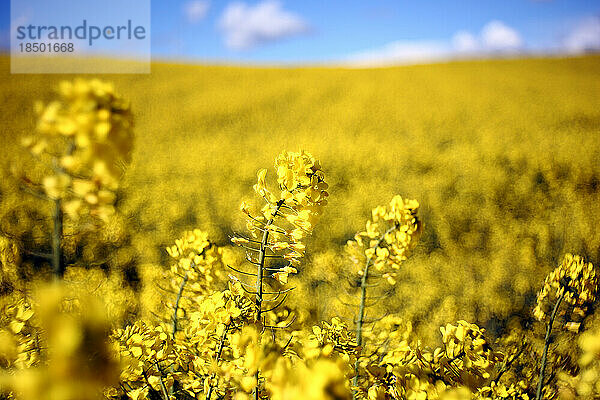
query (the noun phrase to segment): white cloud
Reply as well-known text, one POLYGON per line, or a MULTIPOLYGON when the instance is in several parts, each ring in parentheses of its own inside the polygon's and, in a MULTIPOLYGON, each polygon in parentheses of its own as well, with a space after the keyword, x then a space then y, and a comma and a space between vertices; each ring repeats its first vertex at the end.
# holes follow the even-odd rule
POLYGON ((228 5, 220 19, 219 26, 224 33, 226 46, 233 49, 240 50, 249 49, 261 44, 304 33, 308 31, 308 24, 299 16, 283 9, 280 2, 275 0, 265 0, 253 6, 240 2, 235 2, 228 5))
POLYGON ((457 52, 464 53, 473 53, 480 50, 480 44, 478 39, 471 33, 467 31, 460 31, 455 33, 452 39, 452 44, 454 48, 457 52))
POLYGON ((485 50, 496 52, 516 51, 522 48, 523 44, 522 38, 516 30, 499 21, 491 21, 484 26, 481 33, 481 41, 485 50))
POLYGON ((388 44, 382 47, 356 53, 349 56, 346 61, 350 65, 358 67, 377 66, 393 65, 401 63, 406 64, 440 60, 449 56, 449 49, 444 43, 435 41, 396 41, 388 44))
POLYGON ((600 50, 600 17, 594 17, 596 16, 583 19, 565 38, 563 42, 563 48, 569 53, 581 53, 589 51, 596 51, 600 50))
POLYGON ((456 32, 450 40, 408 41, 396 41, 377 48, 363 51, 349 55, 344 62, 354 66, 377 66, 399 64, 407 64, 437 61, 463 57, 477 57, 502 54, 513 54, 520 51, 523 47, 523 40, 518 32, 501 21, 491 21, 482 28, 480 34, 476 35, 468 31, 463 30, 456 32))
POLYGON ((204 19, 210 7, 210 2, 206 0, 193 0, 188 2, 183 5, 183 11, 188 21, 192 23, 196 23, 204 19))

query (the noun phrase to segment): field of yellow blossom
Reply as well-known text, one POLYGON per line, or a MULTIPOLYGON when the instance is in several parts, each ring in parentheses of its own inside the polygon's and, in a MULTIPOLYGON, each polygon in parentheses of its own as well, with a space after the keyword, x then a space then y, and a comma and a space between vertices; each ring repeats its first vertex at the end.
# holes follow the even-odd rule
MULTIPOLYGON (((573 58, 472 61, 372 69, 315 68, 269 68, 153 63, 151 75, 102 75, 123 98, 104 104, 104 93, 113 89, 94 83, 96 101, 119 138, 88 153, 76 147, 65 150, 56 179, 44 177, 55 166, 35 157, 51 145, 29 138, 35 132, 69 136, 68 127, 52 128, 55 121, 45 115, 58 87, 76 119, 88 105, 77 100, 77 88, 59 83, 73 76, 8 74, 8 57, 0 57, 2 112, 0 116, 0 244, 2 268, 1 294, 12 292, 17 282, 33 282, 52 271, 49 255, 59 246, 67 285, 84 286, 98 297, 112 296, 105 309, 119 325, 103 348, 116 345, 125 358, 158 360, 143 367, 131 364, 121 371, 121 391, 133 399, 172 398, 174 391, 232 396, 231 391, 272 398, 301 398, 303 382, 322 376, 341 400, 351 388, 355 399, 434 398, 448 388, 487 398, 522 398, 536 391, 538 368, 536 354, 547 353, 550 341, 543 324, 551 327, 560 304, 573 308, 564 315, 566 331, 550 356, 544 398, 594 393, 594 376, 600 377, 600 353, 594 345, 600 322, 593 304, 597 283, 594 270, 600 260, 600 55, 573 58), (272 261, 272 294, 282 295, 284 310, 271 315, 259 301, 256 314, 240 275, 244 249, 249 251, 247 266, 265 265, 265 259, 280 257, 288 266, 272 261), (313 324, 314 349, 280 337, 270 342, 248 321, 261 321, 264 311, 264 323, 286 329, 294 324, 313 324), (62 241, 56 243, 56 204, 35 198, 36 181, 49 197, 60 197, 66 217, 79 215, 84 208, 104 222, 102 229, 93 229, 89 220, 72 218, 60 227, 62 241), (294 380, 283 379, 289 366, 269 357, 275 352, 314 361, 293 372, 294 380), (582 358, 567 344, 587 324, 591 329, 578 339, 583 352, 599 354, 582 358), (209 364, 193 364, 212 354, 228 362, 226 374, 209 364), (156 327, 130 322, 155 315, 169 322, 156 327), (531 331, 531 349, 517 346, 524 331, 531 331), (421 341, 438 349, 423 353, 410 346, 421 341), (195 347, 184 349, 175 334, 180 330, 195 347), (204 301, 199 305, 181 296, 185 289, 204 301), (503 352, 492 352, 487 341, 497 341, 503 352), (414 372, 415 359, 432 366, 414 372), (273 194, 267 182, 278 182, 281 191, 273 194), (262 339, 263 346, 254 354, 248 348, 262 339), (247 351, 259 362, 239 357, 247 351), (500 386, 500 378, 520 384, 500 386), (211 293, 212 285, 221 285, 223 292, 211 293), (342 361, 326 358, 332 353, 339 353, 342 361), (203 370, 201 381, 189 372, 203 370), (59 180, 65 170, 74 178, 59 180), (229 315, 215 321, 206 316, 229 315), (213 353, 202 354, 201 343, 213 353), (186 315, 177 310, 199 309, 186 315), (289 229, 276 224, 281 217, 289 229), (174 317, 165 317, 174 306, 174 317)), ((30 329, 27 303, 16 303, 4 317, 20 325, 15 335, 30 329)), ((61 334, 49 320, 59 306, 51 302, 40 315, 48 324, 48 341, 61 334)), ((77 322, 99 339, 106 320, 77 322)), ((104 395, 113 399, 123 394, 113 388, 104 395)), ((106 134, 102 122, 96 123, 95 134, 106 134)), ((58 292, 49 296, 57 303, 67 295, 58 292)), ((18 361, 36 366, 32 358, 18 361)), ((99 370, 111 363, 107 356, 99 370)))

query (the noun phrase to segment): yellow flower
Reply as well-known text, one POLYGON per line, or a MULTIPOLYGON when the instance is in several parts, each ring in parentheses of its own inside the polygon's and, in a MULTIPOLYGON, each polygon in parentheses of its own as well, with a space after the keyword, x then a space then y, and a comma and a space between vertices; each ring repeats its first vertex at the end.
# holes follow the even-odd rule
POLYGON ((570 317, 580 317, 586 313, 589 306, 595 301, 598 283, 598 280, 594 266, 590 263, 586 263, 581 256, 566 254, 562 260, 561 264, 546 277, 544 284, 537 297, 537 302, 533 312, 535 317, 541 321, 545 320, 553 307, 560 298, 565 303, 571 306, 572 310, 570 317))
POLYGON ((354 240, 348 241, 345 249, 350 258, 357 266, 361 275, 366 260, 380 272, 383 272, 382 276, 391 286, 396 283, 396 272, 400 265, 408 256, 417 243, 422 231, 422 223, 418 217, 419 203, 414 200, 404 200, 401 196, 395 195, 387 206, 377 206, 372 211, 372 218, 366 222, 365 230, 356 234, 354 240))
POLYGON ((76 79, 72 82, 64 81, 59 84, 57 99, 45 105, 38 102, 35 107, 39 116, 36 136, 24 139, 23 144, 37 157, 59 167, 43 179, 43 187, 49 197, 55 199, 65 199, 70 205, 66 211, 72 218, 76 218, 86 210, 92 215, 104 218, 114 211, 115 193, 122 174, 122 165, 126 165, 130 160, 133 143, 133 118, 128 103, 114 93, 112 85, 101 81, 76 79), (77 207, 73 206, 75 199, 83 200, 77 207))

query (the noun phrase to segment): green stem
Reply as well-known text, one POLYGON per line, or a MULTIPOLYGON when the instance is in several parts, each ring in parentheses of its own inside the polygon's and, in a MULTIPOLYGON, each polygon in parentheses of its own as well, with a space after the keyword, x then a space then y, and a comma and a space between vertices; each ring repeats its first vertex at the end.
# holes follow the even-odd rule
MULTIPOLYGON (((62 279, 65 267, 62 262, 62 248, 61 243, 63 235, 63 219, 62 202, 60 198, 53 199, 54 206, 53 215, 53 223, 52 246, 53 250, 52 255, 52 261, 53 271, 56 279, 62 279)), ((64 169, 59 166, 58 159, 54 158, 53 161, 53 167, 59 175, 66 174, 64 169)), ((66 152, 67 155, 71 155, 75 149, 75 144, 73 140, 71 140, 68 145, 66 152)))
MULTIPOLYGON (((177 316, 179 308, 180 301, 182 297, 185 286, 188 280, 188 273, 186 272, 180 285, 174 306, 172 321, 172 337, 175 342, 175 335, 178 330, 178 316, 177 316)), ((169 394, 172 395, 175 389, 175 383, 169 388, 169 394)), ((169 372, 173 373, 175 369, 172 365, 169 369, 169 372)))
MULTIPOLYGON (((359 347, 362 345, 362 336, 365 310, 366 306, 366 299, 369 268, 372 260, 372 255, 366 261, 361 280, 361 297, 357 322, 356 333, 356 340, 359 347)), ((359 367, 360 353, 359 353, 355 362, 355 375, 353 379, 353 397, 355 400, 358 396, 358 392, 357 388, 359 383, 359 367)), ((385 232, 371 248, 376 250, 381 244, 385 238, 386 235, 394 231, 398 227, 395 225, 385 232)))
POLYGON ((62 249, 61 242, 63 235, 63 214, 61 206, 61 198, 53 199, 54 208, 53 213, 52 251, 52 260, 53 272, 56 279, 61 279, 64 273, 64 267, 62 263, 62 249))
MULTIPOLYGON (((259 255, 257 270, 256 293, 256 298, 255 302, 257 311, 257 315, 256 318, 257 322, 261 322, 262 312, 263 292, 264 264, 266 252, 266 247, 268 242, 269 232, 267 229, 265 229, 262 237, 259 255)), ((272 223, 271 219, 265 226, 265 228, 272 223)))
MULTIPOLYGON (((230 322, 226 325, 220 340, 220 341, 216 359, 217 366, 218 364, 224 348, 224 344, 226 339, 227 332, 231 324, 231 322, 230 322)), ((214 372, 211 377, 211 381, 209 387, 206 397, 206 400, 210 400, 212 393, 214 389, 214 386, 212 382, 216 375, 214 372)))
POLYGON ((549 347, 552 328, 558 309, 566 293, 565 289, 558 299, 554 307, 549 320, 547 327, 545 338, 544 348, 540 368, 539 379, 536 396, 536 400, 541 400, 542 398, 543 383, 548 351, 549 347))
POLYGON ((523 338, 523 344, 517 353, 509 360, 505 363, 494 380, 492 382, 496 384, 498 383, 503 374, 510 370, 510 368, 513 362, 519 358, 520 356, 524 351, 527 345, 526 346, 525 338, 523 338))
POLYGON ((186 272, 184 276, 177 295, 176 302, 175 302, 173 315, 172 322, 172 333, 173 339, 175 339, 175 335, 178 330, 178 317, 177 315, 179 307, 180 300, 181 300, 185 285, 186 285, 188 278, 188 273, 186 272))
MULTIPOLYGON (((272 218, 264 225, 263 235, 261 241, 257 270, 256 293, 256 301, 255 301, 257 312, 257 316, 256 318, 257 324, 260 324, 262 315, 263 289, 264 265, 269 235, 269 230, 267 229, 273 222, 284 202, 282 199, 278 203, 272 218)), ((257 368, 256 377, 256 388, 254 392, 254 396, 255 400, 260 399, 259 380, 259 375, 260 373, 257 368)))
POLYGON ((160 375, 160 381, 162 393, 164 397, 165 400, 169 400, 169 394, 168 396, 166 385, 164 384, 163 377, 163 372, 159 366, 157 361, 155 365, 160 375))
MULTIPOLYGON (((357 345, 360 346, 362 345, 362 333, 364 317, 365 306, 367 286, 367 279, 368 269, 370 265, 371 258, 369 258, 366 263, 361 281, 361 299, 359 309, 359 313, 357 323, 356 333, 356 337, 357 345)), ((353 387, 357 388, 359 379, 359 364, 360 354, 357 354, 357 356, 354 367, 355 373, 353 380, 353 387)), ((355 388, 353 392, 353 397, 357 399, 358 392, 355 388)))

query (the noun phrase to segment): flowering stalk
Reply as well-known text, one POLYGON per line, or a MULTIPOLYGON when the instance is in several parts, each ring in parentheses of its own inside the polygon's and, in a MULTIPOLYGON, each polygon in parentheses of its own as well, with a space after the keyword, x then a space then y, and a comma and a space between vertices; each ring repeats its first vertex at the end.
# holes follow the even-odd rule
MULTIPOLYGON (((129 162, 133 143, 133 119, 130 109, 129 103, 116 94, 111 84, 94 79, 89 81, 84 80, 66 81, 60 82, 57 99, 48 104, 36 103, 38 118, 36 134, 22 139, 22 143, 41 164, 50 167, 40 183, 43 188, 43 193, 26 186, 25 189, 53 202, 53 210, 52 253, 50 257, 54 276, 60 279, 64 272, 62 245, 64 215, 76 220, 86 214, 105 220, 114 212, 115 193, 118 187, 122 171, 120 164, 129 162)), ((23 176, 23 181, 29 184, 31 180, 23 176)))
MULTIPOLYGON (((264 229, 260 247, 257 270, 256 293, 256 320, 260 325, 262 314, 263 292, 263 288, 264 266, 266 253, 268 246, 269 232, 269 228, 273 223, 275 218, 278 214, 280 209, 283 204, 283 200, 277 201, 277 207, 273 213, 273 217, 264 225, 264 229)), ((257 369, 256 374, 256 383, 257 385, 254 394, 256 400, 259 400, 259 372, 257 369)))
POLYGON ((174 307, 173 315, 172 320, 172 335, 175 339, 175 335, 178 329, 178 318, 177 314, 179 309, 179 305, 182 297, 185 286, 188 280, 188 273, 186 272, 183 278, 180 286, 179 289, 174 307))
POLYGON ((532 314, 540 321, 547 323, 544 345, 536 394, 536 400, 541 400, 544 383, 544 376, 553 325, 558 314, 561 304, 566 303, 570 309, 565 310, 564 315, 566 321, 565 325, 570 329, 578 330, 581 322, 573 322, 573 319, 579 319, 585 317, 588 309, 595 300, 598 282, 595 270, 591 263, 585 263, 581 256, 566 254, 561 263, 546 278, 543 286, 537 296, 537 302, 532 314), (552 310, 549 316, 548 313, 552 306, 552 310))
MULTIPOLYGON (((295 274, 306 246, 300 241, 311 232, 314 224, 322 209, 327 203, 327 185, 324 180, 324 175, 319 163, 310 153, 302 152, 283 152, 277 158, 275 163, 279 192, 277 196, 267 188, 266 178, 267 170, 262 168, 257 175, 257 182, 253 187, 255 191, 266 203, 258 216, 252 213, 248 204, 243 202, 240 208, 247 218, 247 227, 250 232, 250 237, 233 237, 232 242, 246 249, 246 260, 256 267, 256 273, 247 272, 233 268, 237 273, 257 277, 253 292, 245 289, 247 293, 255 294, 256 317, 255 321, 259 332, 266 327, 263 322, 263 302, 268 301, 275 302, 278 297, 290 290, 278 290, 272 293, 278 296, 268 300, 264 298, 264 281, 267 276, 282 285, 287 283, 289 274, 295 274), (267 266, 267 258, 278 263, 267 266), (283 261, 288 265, 282 265, 283 261)), ((254 389, 254 399, 260 399, 260 372, 258 368, 256 374, 256 385, 254 389)), ((281 305, 285 297, 268 311, 273 310, 281 305)), ((239 282, 243 286, 252 286, 239 282)))
MULTIPOLYGON (((372 210, 372 219, 366 222, 366 230, 356 234, 354 240, 347 241, 346 250, 353 262, 358 265, 364 259, 364 267, 359 270, 361 296, 356 329, 356 338, 359 349, 363 342, 363 333, 364 317, 366 306, 368 282, 371 276, 370 271, 371 267, 375 268, 390 285, 395 285, 396 271, 414 247, 421 233, 422 225, 417 216, 419 204, 413 200, 404 200, 399 196, 395 196, 387 207, 379 206, 372 210)), ((354 398, 358 398, 358 388, 360 376, 360 354, 359 353, 354 366, 353 390, 354 398)))
POLYGON ((542 400, 542 395, 543 383, 549 345, 551 341, 551 333, 555 318, 560 305, 564 298, 566 292, 563 292, 556 302, 549 320, 546 331, 544 346, 539 375, 539 378, 536 395, 536 400, 542 400))
MULTIPOLYGON (((182 237, 176 240, 174 245, 167 247, 167 252, 176 262, 172 264, 169 275, 171 287, 177 294, 172 310, 171 323, 171 337, 176 344, 181 338, 176 338, 176 333, 190 326, 189 321, 182 329, 178 316, 180 309, 188 313, 197 308, 202 299, 206 298, 213 289, 213 283, 220 279, 224 266, 222 262, 222 250, 208 239, 208 234, 198 229, 184 232, 182 237)), ((173 395, 175 384, 170 387, 169 393, 173 395)), ((169 370, 170 374, 175 371, 174 365, 169 370)))
MULTIPOLYGON (((364 318, 366 300, 367 296, 369 269, 372 261, 372 257, 368 257, 366 261, 361 280, 361 296, 356 331, 356 342, 358 347, 362 346, 362 338, 364 318)), ((378 240, 374 247, 375 251, 382 243, 386 235, 391 233, 398 227, 395 225, 388 229, 378 240)), ((355 364, 355 375, 353 379, 353 386, 358 387, 359 371, 359 358, 357 357, 355 364)), ((355 390, 355 396, 357 394, 355 390)))
MULTIPOLYGON (((221 357, 229 328, 230 328, 231 322, 227 323, 229 324, 226 324, 225 328, 221 336, 217 353, 216 358, 216 363, 218 364, 221 357)), ((206 400, 210 400, 213 392, 214 388, 213 382, 212 382, 216 375, 217 374, 213 373, 210 380, 210 383, 208 391, 207 390, 206 400)))
POLYGON ((266 254, 269 243, 269 227, 273 224, 275 217, 277 217, 280 210, 284 202, 283 200, 278 200, 276 208, 271 219, 265 224, 262 239, 260 245, 260 249, 258 259, 257 273, 256 290, 256 301, 257 315, 256 319, 259 324, 261 320, 263 297, 263 289, 264 267, 266 254))

